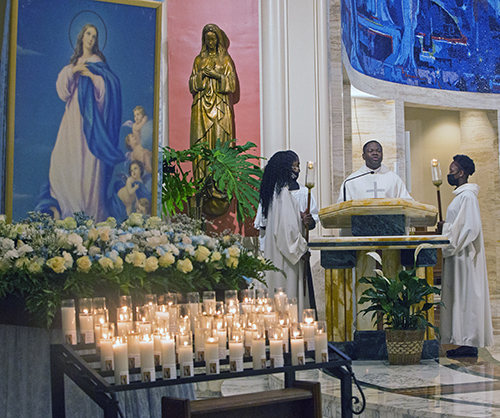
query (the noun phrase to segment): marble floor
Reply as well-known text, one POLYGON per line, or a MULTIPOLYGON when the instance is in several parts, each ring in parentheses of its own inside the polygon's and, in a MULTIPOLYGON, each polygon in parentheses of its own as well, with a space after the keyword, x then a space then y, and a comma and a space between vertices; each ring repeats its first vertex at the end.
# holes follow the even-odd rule
MULTIPOLYGON (((360 416, 368 418, 453 417, 485 417, 500 418, 500 332, 495 332, 495 346, 479 350, 479 358, 450 359, 443 353, 454 346, 443 346, 439 358, 432 360, 422 360, 418 366, 392 366, 386 361, 353 361, 353 370, 366 398, 366 408, 360 416)), ((218 392, 223 396, 277 389, 283 387, 283 376, 278 374, 259 378, 246 378, 224 381, 204 386, 205 392, 199 390, 199 395, 212 396, 218 392)), ((322 385, 323 416, 330 418, 340 417, 340 386, 339 381, 318 370, 298 373, 297 379, 320 381, 322 385)), ((353 395, 360 397, 358 389, 353 385, 353 395)), ((499 318, 500 312, 494 312, 494 317, 499 318)), ((498 311, 499 301, 494 308, 498 311)))

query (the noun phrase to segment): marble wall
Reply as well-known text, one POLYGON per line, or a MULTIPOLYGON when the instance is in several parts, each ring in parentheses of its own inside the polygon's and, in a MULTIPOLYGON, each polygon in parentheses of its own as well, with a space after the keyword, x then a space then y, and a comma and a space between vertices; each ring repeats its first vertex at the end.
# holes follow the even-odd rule
POLYGON ((355 171, 365 163, 361 156, 363 144, 374 138, 382 144, 384 155, 383 162, 389 169, 394 170, 394 164, 397 160, 396 121, 396 103, 392 100, 373 100, 356 98, 352 98, 352 170, 355 171))
POLYGON ((461 152, 468 155, 475 161, 476 173, 470 177, 469 182, 478 184, 481 188, 478 196, 481 212, 488 270, 490 294, 500 294, 499 268, 500 264, 499 256, 500 248, 498 237, 500 230, 498 223, 500 216, 500 210, 499 206, 500 200, 498 124, 496 111, 478 110, 461 110, 460 115, 461 137, 461 152))

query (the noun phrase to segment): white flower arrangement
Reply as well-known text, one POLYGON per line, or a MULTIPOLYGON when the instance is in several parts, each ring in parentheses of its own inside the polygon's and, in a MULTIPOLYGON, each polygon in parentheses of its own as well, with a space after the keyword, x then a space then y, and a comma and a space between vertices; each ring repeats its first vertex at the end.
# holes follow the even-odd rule
POLYGON ((174 221, 166 222, 157 217, 147 217, 135 213, 119 226, 113 218, 97 224, 83 214, 57 221, 39 213, 30 213, 28 219, 15 223, 6 223, 5 215, 0 215, 0 300, 12 294, 23 297, 30 312, 41 316, 41 321, 48 327, 63 298, 101 296, 107 293, 118 294, 176 291, 184 293, 193 291, 242 288, 251 278, 264 282, 264 271, 277 270, 270 261, 254 256, 252 252, 242 246, 240 236, 228 233, 221 236, 210 237, 199 231, 198 223, 185 216, 180 216, 174 221))

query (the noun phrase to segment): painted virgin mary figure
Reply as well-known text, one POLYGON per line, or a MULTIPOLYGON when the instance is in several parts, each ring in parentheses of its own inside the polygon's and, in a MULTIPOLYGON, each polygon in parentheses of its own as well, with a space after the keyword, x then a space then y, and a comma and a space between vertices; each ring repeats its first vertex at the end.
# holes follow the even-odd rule
MULTIPOLYGON (((190 91, 193 95, 191 119, 190 142, 191 146, 200 141, 206 141, 213 149, 218 138, 222 143, 233 139, 233 111, 231 96, 236 90, 236 78, 234 64, 227 50, 229 41, 225 33, 216 24, 206 24, 202 32, 202 46, 200 54, 195 58, 189 84, 190 91)), ((200 166, 194 173, 196 178, 202 178, 206 175, 205 168, 200 166)))
POLYGON ((119 147, 119 135, 122 111, 120 81, 110 69, 103 54, 99 49, 98 30, 93 24, 86 24, 78 35, 75 49, 69 64, 62 69, 58 76, 56 87, 59 96, 66 104, 65 110, 51 156, 49 176, 50 184, 51 209, 55 218, 71 216, 76 212, 83 211, 98 221, 104 220, 108 215, 106 208, 107 192, 114 166, 126 159, 119 147))

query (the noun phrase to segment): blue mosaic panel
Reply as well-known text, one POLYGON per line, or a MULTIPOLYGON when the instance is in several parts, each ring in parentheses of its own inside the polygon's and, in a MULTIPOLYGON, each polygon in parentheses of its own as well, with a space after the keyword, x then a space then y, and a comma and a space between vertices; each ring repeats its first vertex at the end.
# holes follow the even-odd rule
POLYGON ((365 75, 387 81, 416 86, 450 90, 489 93, 500 93, 500 4, 497 0, 342 0, 342 39, 353 68, 365 75))

